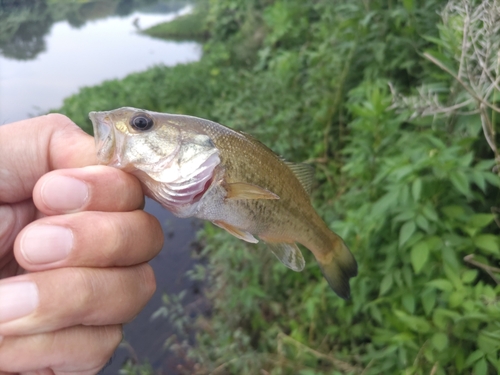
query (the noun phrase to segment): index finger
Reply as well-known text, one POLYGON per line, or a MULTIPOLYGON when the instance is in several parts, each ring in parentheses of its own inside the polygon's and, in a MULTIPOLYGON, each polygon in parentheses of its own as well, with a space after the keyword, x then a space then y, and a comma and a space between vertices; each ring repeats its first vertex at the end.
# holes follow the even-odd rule
POLYGON ((82 168, 56 170, 42 176, 35 186, 33 192, 33 200, 38 209, 46 215, 55 215, 65 213, 85 211, 113 211, 117 212, 130 211, 144 207, 144 197, 141 185, 137 178, 116 168, 104 166, 90 166, 82 168))
POLYGON ((2 165, 0 172, 0 203, 10 203, 19 202, 31 197, 34 185, 41 176, 52 170, 64 168, 74 168, 97 164, 94 141, 92 137, 85 133, 66 116, 58 114, 47 115, 10 124, 0 126, 0 158, 2 165))

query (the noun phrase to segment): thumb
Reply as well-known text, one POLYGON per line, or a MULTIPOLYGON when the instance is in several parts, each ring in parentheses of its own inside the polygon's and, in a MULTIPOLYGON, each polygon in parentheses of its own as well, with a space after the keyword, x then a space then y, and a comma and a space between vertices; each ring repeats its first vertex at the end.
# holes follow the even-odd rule
POLYGON ((93 138, 85 133, 66 116, 58 114, 50 114, 48 115, 0 126, 0 203, 10 203, 19 202, 31 197, 33 188, 38 179, 47 172, 55 169, 81 167, 89 165, 97 164, 94 142, 93 138))

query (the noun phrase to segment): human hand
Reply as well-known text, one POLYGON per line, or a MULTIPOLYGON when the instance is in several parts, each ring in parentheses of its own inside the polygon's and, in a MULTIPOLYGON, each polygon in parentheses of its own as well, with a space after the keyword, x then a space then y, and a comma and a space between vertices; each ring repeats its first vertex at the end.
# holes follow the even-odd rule
POLYGON ((161 226, 155 218, 141 210, 145 201, 140 184, 136 178, 117 169, 96 165, 94 141, 63 115, 49 115, 12 124, 0 126, 0 337, 0 374, 37 371, 44 374, 96 374, 105 364, 122 338, 121 324, 131 320, 144 306, 155 290, 155 279, 151 267, 146 263, 160 251, 163 241, 161 226))

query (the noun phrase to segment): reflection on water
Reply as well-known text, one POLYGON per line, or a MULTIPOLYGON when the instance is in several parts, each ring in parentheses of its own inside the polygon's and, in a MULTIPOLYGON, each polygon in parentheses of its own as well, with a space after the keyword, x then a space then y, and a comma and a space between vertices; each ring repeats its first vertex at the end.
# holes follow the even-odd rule
POLYGON ((140 71, 157 64, 173 65, 198 60, 202 51, 196 42, 167 42, 150 38, 137 32, 138 26, 143 28, 172 19, 190 9, 184 6, 173 13, 154 13, 159 10, 164 11, 172 8, 161 6, 152 1, 123 1, 111 0, 86 3, 64 2, 24 1, 22 6, 8 10, 4 8, 0 15, 0 124, 16 121, 60 106, 64 97, 76 92, 79 87, 97 84, 107 79, 122 78, 131 72, 140 71))
POLYGON ((49 31, 53 21, 48 12, 46 3, 44 1, 28 0, 28 1, 0 3, 0 51, 3 56, 19 60, 27 60, 34 59, 41 52, 45 50, 45 36, 49 31))
POLYGON ((157 14, 174 14, 186 6, 186 1, 170 1, 163 3, 156 0, 118 0, 74 1, 18 0, 6 0, 0 2, 0 52, 3 56, 20 60, 27 60, 35 58, 40 52, 45 50, 45 37, 48 33, 52 24, 66 20, 74 28, 79 28, 83 26, 89 21, 106 18, 112 16, 129 16, 135 12, 157 14))
MULTIPOLYGON (((146 0, 67 1, 59 0, 0 0, 0 125, 23 119, 61 105, 63 98, 77 91, 79 87, 97 84, 106 79, 120 78, 132 72, 144 70, 154 64, 173 65, 198 60, 202 49, 194 42, 166 42, 139 34, 138 29, 169 20, 189 10, 185 2, 146 0)), ((183 361, 163 350, 163 342, 174 332, 165 319, 150 320, 152 313, 162 306, 161 297, 163 293, 175 294, 187 289, 187 296, 183 302, 188 303, 196 299, 196 288, 186 279, 185 274, 193 265, 194 261, 190 258, 191 244, 195 237, 196 221, 178 219, 154 201, 148 200, 145 210, 157 217, 162 224, 165 235, 165 245, 160 254, 150 262, 155 272, 157 280, 157 290, 150 302, 134 321, 123 328, 127 344, 118 349, 111 363, 100 373, 106 375, 118 374, 123 363, 129 359, 137 360, 142 363, 147 359, 159 373, 176 374, 175 367, 183 361)))

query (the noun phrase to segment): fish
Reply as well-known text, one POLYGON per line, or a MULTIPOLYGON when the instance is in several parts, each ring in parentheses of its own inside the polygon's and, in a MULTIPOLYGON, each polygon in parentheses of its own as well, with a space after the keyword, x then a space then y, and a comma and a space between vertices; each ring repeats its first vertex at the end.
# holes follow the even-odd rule
POLYGON ((357 262, 341 237, 328 228, 311 204, 310 193, 313 185, 314 169, 308 164, 287 162, 254 137, 212 121, 187 115, 161 113, 129 107, 122 107, 114 110, 88 113, 93 125, 98 163, 121 169, 136 176, 144 186, 145 194, 156 200, 175 215, 182 218, 195 217, 210 221, 239 239, 251 243, 263 241, 277 258, 287 267, 298 272, 304 269, 305 261, 297 243, 312 251, 326 280, 335 293, 346 300, 350 298, 350 278, 357 276, 357 262))

